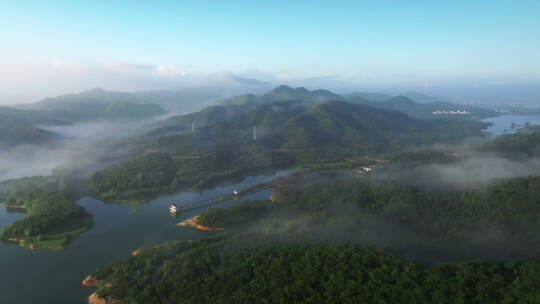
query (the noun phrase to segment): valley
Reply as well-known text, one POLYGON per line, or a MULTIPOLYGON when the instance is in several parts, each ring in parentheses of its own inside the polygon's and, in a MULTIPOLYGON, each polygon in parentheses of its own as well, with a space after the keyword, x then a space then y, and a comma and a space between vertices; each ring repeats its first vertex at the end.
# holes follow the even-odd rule
MULTIPOLYGON (((207 254, 253 255, 253 250, 273 250, 281 247, 298 253, 311 250, 323 256, 334 247, 327 242, 338 242, 337 246, 350 246, 351 254, 360 258, 384 250, 383 263, 408 263, 421 276, 429 275, 442 262, 465 261, 481 258, 487 260, 536 260, 538 250, 528 244, 534 237, 538 179, 531 176, 540 173, 537 133, 522 133, 492 138, 483 132, 490 124, 466 115, 459 119, 438 119, 407 115, 409 109, 376 106, 326 91, 281 86, 261 95, 242 95, 228 98, 195 112, 144 121, 128 132, 100 140, 90 137, 85 148, 73 150, 47 175, 0 181, 0 199, 7 207, 23 207, 15 217, 3 211, 2 248, 9 248, 6 258, 18 260, 12 253, 31 248, 36 252, 14 263, 50 258, 52 265, 63 265, 55 256, 69 256, 76 260, 82 249, 96 253, 95 261, 70 272, 72 291, 65 295, 65 303, 84 300, 91 290, 78 286, 80 279, 90 274, 98 280, 94 297, 110 297, 127 302, 159 303, 164 295, 172 301, 185 299, 171 280, 177 280, 174 270, 194 252, 211 250, 207 254), (181 199, 181 206, 216 194, 227 196, 234 190, 254 187, 277 177, 275 188, 241 196, 240 201, 230 200, 181 213, 180 219, 168 218, 166 204, 181 199), (483 166, 477 159, 489 159, 503 165, 514 166, 512 170, 491 166, 491 172, 460 183, 458 176, 467 174, 467 166, 483 166), (154 274, 160 272, 160 282, 151 281, 154 274), (131 250, 142 249, 139 254, 129 257, 131 250), (142 270, 138 268, 138 262, 149 266, 142 270), (111 253, 100 252, 107 248, 114 248, 111 253), (189 225, 177 226, 184 219, 189 225), (203 227, 204 232, 189 226, 203 227), (155 227, 149 235, 148 225, 155 227), (512 219, 501 214, 513 214, 512 219)), ((431 111, 433 105, 409 100, 408 104, 431 111)), ((62 126, 52 126, 48 130, 66 130, 66 134, 78 134, 62 126)), ((202 294, 194 294, 191 302, 205 301, 202 294)), ((422 291, 422 298, 431 299, 437 295, 422 291)), ((385 297, 374 290, 370 297, 385 297)), ((498 295, 488 294, 486 300, 498 295)), ((13 299, 19 295, 7 293, 13 299)), ((376 286, 381 282, 369 281, 376 286)))
POLYGON ((540 1, 69 1, 0 1, 1 36, 0 75, 0 304, 319 304, 540 304, 540 1))

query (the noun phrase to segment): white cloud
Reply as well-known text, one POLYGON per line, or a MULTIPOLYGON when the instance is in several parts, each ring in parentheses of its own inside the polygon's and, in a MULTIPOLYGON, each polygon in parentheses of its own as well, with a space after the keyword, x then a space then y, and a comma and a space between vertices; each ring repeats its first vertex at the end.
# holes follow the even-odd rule
POLYGON ((181 72, 179 67, 176 65, 159 65, 157 68, 158 73, 162 75, 175 76, 184 76, 186 75, 185 72, 181 72))
POLYGON ((136 63, 122 61, 104 62, 85 62, 55 61, 50 63, 22 62, 0 62, 0 105, 9 105, 34 102, 47 97, 82 91, 97 87, 108 90, 123 91, 137 91, 171 89, 197 88, 201 89, 210 88, 226 92, 230 94, 251 92, 250 87, 257 87, 260 92, 262 85, 233 72, 206 73, 197 73, 195 67, 188 65, 136 63))

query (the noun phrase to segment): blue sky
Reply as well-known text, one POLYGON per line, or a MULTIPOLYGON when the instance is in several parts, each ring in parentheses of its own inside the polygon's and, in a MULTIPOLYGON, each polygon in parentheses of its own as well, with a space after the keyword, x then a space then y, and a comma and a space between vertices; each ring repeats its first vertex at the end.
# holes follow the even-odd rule
POLYGON ((9 63, 8 73, 20 63, 26 67, 56 63, 67 65, 101 66, 112 63, 122 63, 143 66, 162 66, 174 72, 197 74, 228 72, 262 71, 280 79, 338 76, 351 82, 378 84, 489 83, 519 83, 540 81, 540 0, 500 1, 261 1, 0 1, 0 19, 3 25, 0 29, 0 62, 9 63))

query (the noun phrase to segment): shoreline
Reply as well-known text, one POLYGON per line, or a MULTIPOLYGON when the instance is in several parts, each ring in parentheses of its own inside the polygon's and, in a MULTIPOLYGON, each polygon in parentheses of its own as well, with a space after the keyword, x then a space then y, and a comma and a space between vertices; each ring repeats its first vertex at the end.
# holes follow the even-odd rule
POLYGON ((202 231, 221 231, 225 229, 221 227, 214 227, 202 225, 198 222, 199 215, 192 217, 185 220, 177 224, 177 226, 192 227, 202 231))
POLYGON ((20 209, 27 210, 27 208, 23 205, 9 205, 6 203, 0 202, 0 206, 5 206, 7 208, 20 209))
POLYGON ((26 247, 32 250, 34 250, 35 249, 34 244, 30 243, 26 243, 28 242, 23 239, 15 238, 7 238, 6 240, 9 242, 17 243, 17 246, 24 247, 26 247))
MULTIPOLYGON (((88 303, 91 304, 107 304, 120 303, 120 301, 110 296, 106 297, 100 297, 97 292, 98 291, 95 291, 88 296, 88 303)), ((102 281, 96 279, 91 275, 89 275, 85 277, 81 283, 81 285, 88 287, 94 287, 102 281)), ((106 285, 106 287, 108 283, 110 287, 110 285, 108 282, 106 285)))

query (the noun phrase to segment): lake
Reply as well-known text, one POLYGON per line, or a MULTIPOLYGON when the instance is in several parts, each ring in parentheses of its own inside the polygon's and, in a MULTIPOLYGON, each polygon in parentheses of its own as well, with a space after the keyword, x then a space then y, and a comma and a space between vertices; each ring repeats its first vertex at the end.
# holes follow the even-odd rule
POLYGON ((496 117, 488 118, 481 121, 485 122, 489 122, 494 124, 492 126, 488 127, 486 131, 491 133, 495 135, 510 134, 515 133, 518 128, 511 129, 511 124, 514 123, 517 125, 522 125, 528 122, 533 125, 540 125, 540 115, 502 115, 496 117))
MULTIPOLYGON (((175 225, 185 219, 193 216, 210 207, 205 207, 183 213, 177 218, 171 217, 168 212, 169 203, 174 202, 179 206, 196 201, 230 193, 235 189, 239 189, 271 180, 277 176, 289 174, 293 171, 280 171, 276 173, 248 177, 237 183, 215 187, 215 188, 198 192, 180 192, 159 198, 136 208, 128 205, 110 204, 88 197, 80 199, 77 203, 84 207, 94 216, 95 226, 79 236, 63 251, 33 250, 11 244, 0 243, 0 303, 21 304, 45 303, 66 304, 86 303, 87 296, 95 289, 81 286, 81 280, 99 267, 129 256, 134 249, 152 246, 169 240, 187 240, 199 238, 212 232, 199 231, 191 227, 180 227, 175 225)), ((12 222, 22 218, 24 214, 8 211, 5 206, 0 206, 0 229, 12 222)), ((273 191, 270 189, 241 197, 239 201, 254 199, 268 199, 273 191)), ((231 205, 238 201, 231 200, 212 205, 220 207, 231 205)))

